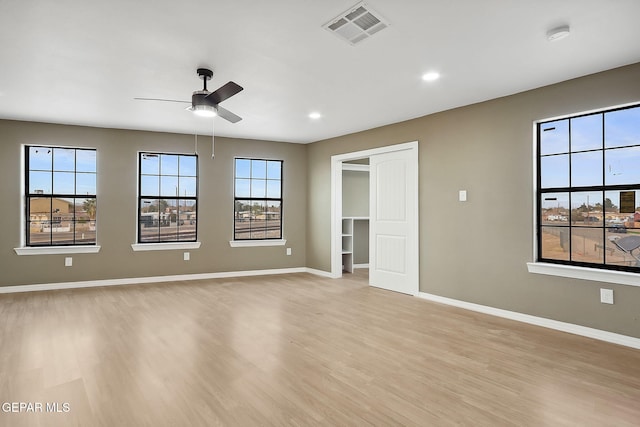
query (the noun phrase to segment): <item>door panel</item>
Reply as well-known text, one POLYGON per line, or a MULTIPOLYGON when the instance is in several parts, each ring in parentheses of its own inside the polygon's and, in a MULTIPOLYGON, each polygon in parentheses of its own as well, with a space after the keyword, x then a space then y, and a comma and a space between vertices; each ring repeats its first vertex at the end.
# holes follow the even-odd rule
POLYGON ((418 293, 418 227, 417 204, 417 153, 413 149, 370 156, 370 233, 371 237, 370 254, 370 285, 382 288, 414 295, 418 293))

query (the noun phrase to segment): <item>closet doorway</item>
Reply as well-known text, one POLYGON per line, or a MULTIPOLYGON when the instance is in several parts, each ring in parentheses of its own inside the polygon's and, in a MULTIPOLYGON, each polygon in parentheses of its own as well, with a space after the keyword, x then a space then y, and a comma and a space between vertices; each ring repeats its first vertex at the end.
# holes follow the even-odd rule
POLYGON ((356 258, 363 254, 358 250, 358 239, 362 240, 362 223, 368 222, 369 263, 369 285, 413 295, 419 292, 418 221, 418 141, 339 155, 332 156, 331 250, 332 254, 331 259, 332 277, 341 277, 343 273, 352 271, 353 265, 364 264, 356 258), (369 208, 368 215, 349 215, 349 201, 343 200, 343 170, 364 169, 367 162, 369 171, 369 208))

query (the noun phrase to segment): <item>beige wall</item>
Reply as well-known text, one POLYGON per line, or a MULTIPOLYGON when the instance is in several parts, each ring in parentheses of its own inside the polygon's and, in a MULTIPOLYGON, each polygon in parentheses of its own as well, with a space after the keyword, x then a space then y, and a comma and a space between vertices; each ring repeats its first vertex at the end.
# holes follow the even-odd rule
POLYGON ((640 338, 640 287, 607 284, 527 273, 526 262, 533 261, 533 122, 540 119, 640 101, 640 63, 621 68, 498 99, 362 132, 311 144, 307 151, 309 168, 308 183, 309 201, 307 237, 307 266, 330 272, 330 155, 418 140, 419 144, 420 274, 420 290, 424 292, 619 333, 640 338), (613 306, 599 303, 599 287, 614 288, 616 302, 613 306), (459 203, 457 198, 460 189, 468 190, 468 203, 459 203))
POLYGON ((352 171, 344 170, 342 176, 343 181, 342 206, 342 216, 359 217, 367 217, 369 214, 369 176, 368 172, 356 171, 352 171))
POLYGON ((12 121, 0 121, 0 195, 4 208, 0 218, 0 286, 203 273, 297 267, 306 266, 306 149, 305 145, 223 138, 217 137, 215 143, 215 159, 211 159, 211 138, 200 137, 198 146, 199 164, 198 240, 202 242, 200 249, 190 250, 191 261, 183 261, 183 250, 134 252, 130 246, 136 240, 137 170, 137 152, 142 151, 193 153, 195 137, 187 135, 93 128, 12 121), (23 179, 21 169, 21 144, 47 144, 59 146, 96 147, 98 163, 98 243, 102 248, 99 254, 73 254, 73 267, 64 267, 64 255, 17 256, 12 248, 21 246, 21 183, 23 179), (231 248, 229 244, 233 230, 233 160, 235 156, 276 159, 284 159, 284 179, 283 236, 294 253, 286 257, 285 247, 231 248))

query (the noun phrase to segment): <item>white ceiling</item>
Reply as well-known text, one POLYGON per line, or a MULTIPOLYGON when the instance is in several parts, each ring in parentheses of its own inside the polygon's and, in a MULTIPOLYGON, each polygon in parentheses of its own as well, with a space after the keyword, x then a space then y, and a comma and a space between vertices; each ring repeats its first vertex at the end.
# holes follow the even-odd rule
POLYGON ((390 26, 357 46, 349 45, 321 26, 355 4, 357 0, 157 0, 153 1, 29 0, 4 0, 0 1, 0 118, 184 133, 212 134, 211 119, 196 118, 180 104, 132 100, 136 97, 190 100, 191 92, 202 87, 195 68, 205 66, 215 69, 209 88, 214 89, 232 79, 245 89, 220 105, 244 118, 235 125, 215 118, 215 135, 306 143, 363 130, 522 91, 640 61, 640 0, 401 0, 370 0, 366 3, 386 19, 390 26), (555 42, 546 41, 546 31, 562 24, 571 25, 571 37, 555 42), (441 80, 429 83, 421 79, 422 74, 433 69, 441 73, 441 80), (307 115, 314 110, 322 113, 322 119, 312 120, 307 115))

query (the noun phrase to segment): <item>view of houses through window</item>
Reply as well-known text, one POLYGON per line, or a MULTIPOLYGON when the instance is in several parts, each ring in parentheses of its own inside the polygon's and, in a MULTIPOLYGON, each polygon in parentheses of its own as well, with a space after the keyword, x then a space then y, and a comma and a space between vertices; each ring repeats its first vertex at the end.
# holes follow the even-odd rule
POLYGON ((234 233, 234 240, 249 240, 282 239, 282 174, 283 160, 269 160, 237 158, 235 164, 234 233))
POLYGON ((26 192, 26 246, 96 245, 96 222, 97 210, 96 187, 97 174, 96 167, 96 149, 67 148, 40 146, 26 146, 25 150, 26 192))
POLYGON ((538 259, 543 261, 581 265, 592 267, 636 271, 640 270, 640 106, 634 106, 540 123, 538 125, 538 259))
POLYGON ((197 241, 197 155, 146 153, 139 153, 139 205, 138 243, 145 243, 197 241))

